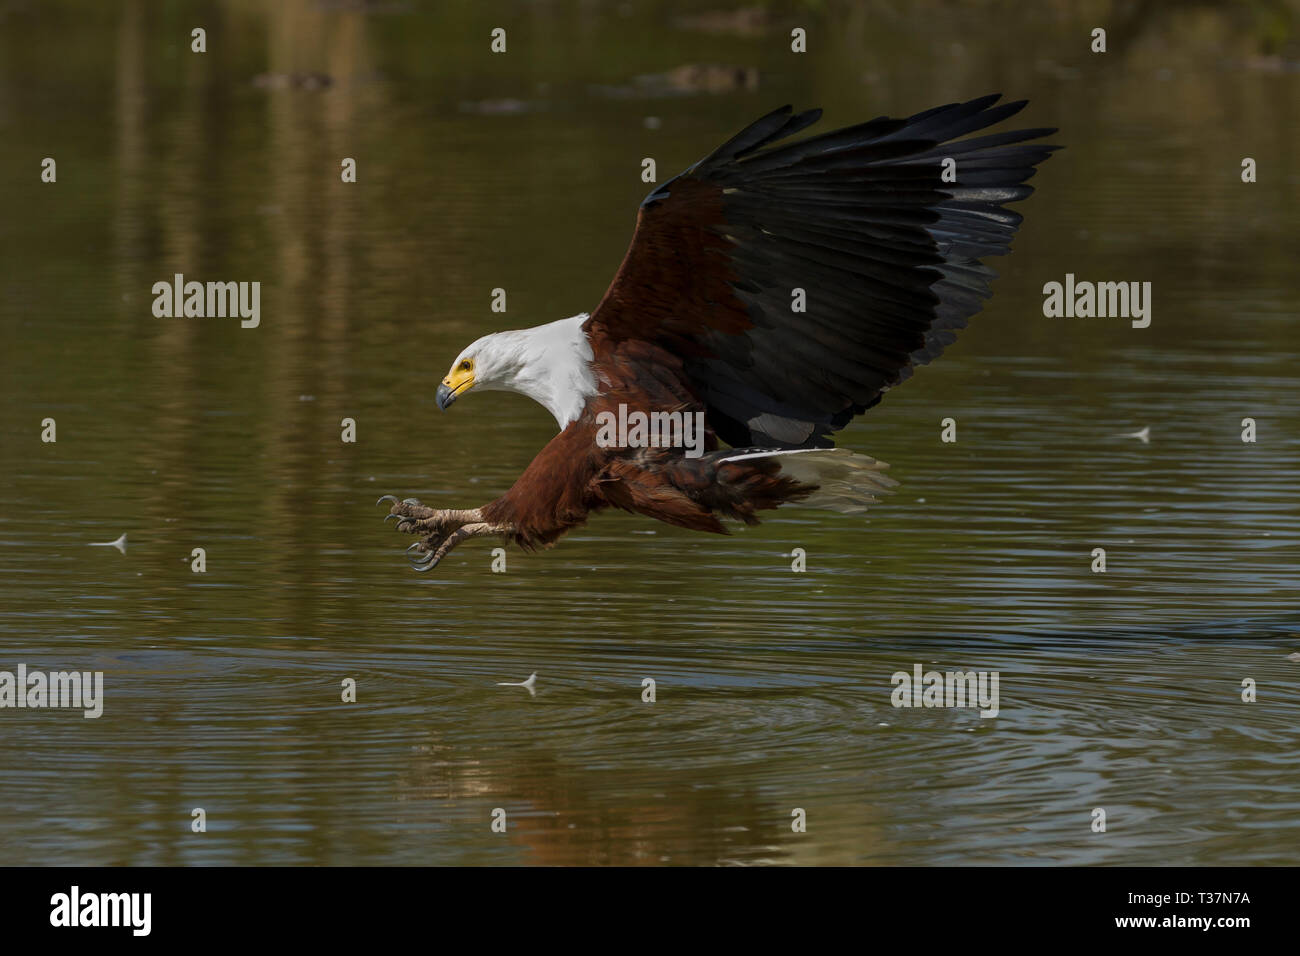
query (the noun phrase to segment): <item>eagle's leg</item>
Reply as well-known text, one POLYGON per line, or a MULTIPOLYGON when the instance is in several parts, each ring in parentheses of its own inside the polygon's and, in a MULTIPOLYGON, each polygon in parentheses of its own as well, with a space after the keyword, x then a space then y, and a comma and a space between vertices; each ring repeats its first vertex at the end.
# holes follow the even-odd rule
POLYGON ((412 534, 425 533, 440 533, 445 534, 463 525, 483 520, 479 509, 451 509, 441 510, 430 508, 412 497, 399 501, 393 495, 384 495, 377 503, 388 501, 392 502, 389 514, 383 519, 397 518, 397 530, 412 534))
POLYGON ((513 529, 508 526, 483 522, 482 509, 452 509, 440 510, 429 508, 415 499, 398 500, 390 495, 380 499, 393 501, 389 515, 384 518, 397 517, 397 530, 407 533, 423 535, 423 539, 408 547, 412 567, 418 571, 430 570, 461 542, 472 537, 509 534, 513 529))
POLYGON ((495 525, 485 522, 474 522, 462 526, 446 535, 430 535, 407 551, 414 551, 411 560, 413 569, 422 572, 431 570, 452 550, 463 541, 473 537, 510 534, 511 528, 495 525))

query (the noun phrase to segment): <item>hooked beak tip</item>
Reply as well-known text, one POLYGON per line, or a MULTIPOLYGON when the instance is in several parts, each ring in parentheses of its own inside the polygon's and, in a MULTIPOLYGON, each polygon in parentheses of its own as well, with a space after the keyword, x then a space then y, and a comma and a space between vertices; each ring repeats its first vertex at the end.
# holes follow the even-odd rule
POLYGON ((456 399, 455 392, 446 385, 440 383, 436 391, 435 399, 436 403, 440 409, 445 411, 456 399))

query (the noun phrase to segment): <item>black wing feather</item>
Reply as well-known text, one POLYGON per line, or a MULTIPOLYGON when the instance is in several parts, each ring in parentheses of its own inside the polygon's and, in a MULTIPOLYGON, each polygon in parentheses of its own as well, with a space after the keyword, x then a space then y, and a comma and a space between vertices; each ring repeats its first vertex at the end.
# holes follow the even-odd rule
POLYGON ((811 447, 832 445, 829 436, 943 351, 987 299, 995 273, 979 260, 1007 253, 1021 217, 1002 205, 1028 198, 1034 167, 1058 147, 1027 143, 1056 131, 1038 128, 968 136, 1018 114, 1026 101, 996 105, 997 94, 896 119, 884 117, 783 145, 779 142, 817 122, 819 109, 794 114, 788 106, 762 117, 676 178, 647 195, 628 257, 586 329, 596 340, 644 339, 682 355, 688 384, 707 406, 710 424, 721 438, 736 446, 811 447), (941 182, 941 160, 957 160, 957 183, 941 182), (806 312, 791 311, 792 289, 806 289, 806 312))

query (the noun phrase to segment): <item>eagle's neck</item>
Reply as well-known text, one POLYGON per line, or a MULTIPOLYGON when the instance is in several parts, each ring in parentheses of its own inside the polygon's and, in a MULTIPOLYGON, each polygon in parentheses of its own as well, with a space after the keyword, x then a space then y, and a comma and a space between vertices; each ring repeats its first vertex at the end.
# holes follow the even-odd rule
POLYGON ((533 328, 500 334, 508 339, 507 346, 513 354, 513 373, 506 387, 526 395, 544 406, 554 417, 561 431, 580 416, 588 400, 597 390, 597 380, 591 367, 593 352, 582 326, 589 316, 585 313, 533 328))

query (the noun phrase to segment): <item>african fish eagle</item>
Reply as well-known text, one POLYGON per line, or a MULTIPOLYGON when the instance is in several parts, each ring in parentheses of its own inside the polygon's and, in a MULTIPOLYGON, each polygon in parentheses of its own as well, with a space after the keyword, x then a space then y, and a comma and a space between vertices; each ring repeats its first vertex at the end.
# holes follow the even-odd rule
POLYGON ((414 569, 429 570, 468 537, 499 536, 526 549, 549 546, 593 512, 612 506, 689 529, 726 534, 722 517, 757 524, 757 512, 791 502, 858 511, 895 483, 882 473, 885 463, 835 447, 830 437, 942 351, 988 298, 994 273, 980 259, 1007 253, 1021 217, 1003 206, 1031 195, 1026 182, 1055 147, 1028 143, 1056 130, 1024 129, 967 137, 1021 111, 1025 101, 997 105, 997 94, 896 119, 885 117, 790 143, 785 140, 819 120, 821 110, 793 113, 788 105, 759 119, 689 169, 651 191, 641 205, 633 239, 616 276, 595 310, 530 329, 487 334, 462 351, 437 389, 436 402, 444 411, 471 389, 520 391, 549 409, 560 429, 504 495, 478 509, 439 510, 386 494, 398 530, 420 536, 408 549, 414 569), (601 423, 630 410, 665 421, 674 413, 703 419, 703 441, 693 456, 679 442, 598 440, 601 423))

